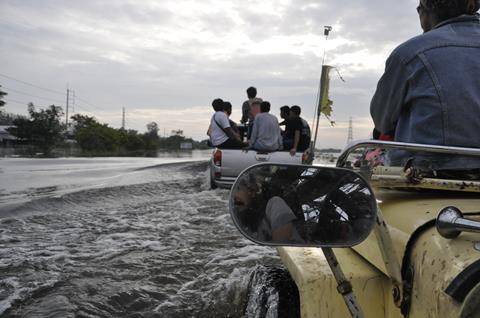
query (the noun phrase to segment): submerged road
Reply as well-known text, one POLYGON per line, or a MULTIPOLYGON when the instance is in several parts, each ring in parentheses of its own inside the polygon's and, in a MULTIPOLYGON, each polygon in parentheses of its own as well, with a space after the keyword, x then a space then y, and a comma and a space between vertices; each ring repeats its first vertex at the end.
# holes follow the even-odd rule
POLYGON ((0 227, 0 316, 5 317, 241 317, 250 273, 258 263, 278 263, 275 249, 257 246, 241 237, 232 223, 227 208, 228 190, 209 190, 206 162, 180 162, 154 166, 151 159, 141 162, 110 165, 110 174, 102 174, 97 166, 106 164, 94 159, 86 163, 80 160, 76 165, 71 162, 63 172, 60 161, 41 162, 41 173, 36 161, 21 162, 25 171, 31 171, 28 188, 7 184, 6 177, 12 178, 11 170, 19 164, 0 162, 0 227))

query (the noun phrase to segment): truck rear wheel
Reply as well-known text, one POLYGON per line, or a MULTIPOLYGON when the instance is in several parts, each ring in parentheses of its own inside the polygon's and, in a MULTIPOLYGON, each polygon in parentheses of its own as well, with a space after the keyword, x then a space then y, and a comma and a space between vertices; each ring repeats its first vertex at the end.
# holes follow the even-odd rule
POLYGON ((247 301, 245 309, 245 317, 250 318, 265 318, 276 317, 280 318, 287 317, 300 317, 299 293, 295 283, 286 269, 274 266, 259 266, 252 272, 248 286, 248 290, 247 301))

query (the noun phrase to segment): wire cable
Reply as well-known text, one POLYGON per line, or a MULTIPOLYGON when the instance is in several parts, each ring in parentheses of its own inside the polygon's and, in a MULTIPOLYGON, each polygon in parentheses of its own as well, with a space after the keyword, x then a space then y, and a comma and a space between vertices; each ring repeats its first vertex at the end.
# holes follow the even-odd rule
POLYGON ((39 96, 35 95, 34 95, 20 91, 4 86, 1 86, 6 89, 8 94, 10 91, 13 92, 23 95, 27 96, 41 99, 49 101, 53 101, 57 103, 63 103, 63 101, 56 100, 49 98, 39 96))
POLYGON ((56 94, 65 95, 63 92, 61 92, 54 90, 42 87, 25 81, 20 80, 4 74, 0 73, 0 76, 26 85, 40 89, 51 92, 56 94))

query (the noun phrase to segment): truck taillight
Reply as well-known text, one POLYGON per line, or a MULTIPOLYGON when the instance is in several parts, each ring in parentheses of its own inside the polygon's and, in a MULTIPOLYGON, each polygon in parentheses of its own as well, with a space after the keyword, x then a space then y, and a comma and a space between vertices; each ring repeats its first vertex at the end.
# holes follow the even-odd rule
POLYGON ((220 150, 216 150, 213 155, 213 161, 214 165, 219 166, 220 168, 222 161, 221 163, 222 159, 222 152, 220 150))

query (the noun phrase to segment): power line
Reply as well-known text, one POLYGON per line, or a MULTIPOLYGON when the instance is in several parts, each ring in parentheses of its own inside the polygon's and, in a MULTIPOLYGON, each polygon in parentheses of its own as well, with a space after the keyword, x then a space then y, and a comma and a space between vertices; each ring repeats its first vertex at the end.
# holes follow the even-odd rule
POLYGON ((97 109, 98 110, 102 110, 102 109, 84 99, 77 96, 76 95, 76 99, 82 101, 86 104, 92 107, 97 109))
MULTIPOLYGON (((27 106, 32 102, 26 102, 20 101, 13 99, 9 98, 5 98, 6 103, 7 101, 7 106, 10 102, 11 103, 17 104, 23 106, 27 106)), ((50 106, 52 105, 45 106, 47 105, 40 105, 32 104, 36 107, 45 108, 50 106)), ((63 107, 63 105, 57 105, 59 104, 53 106, 58 106, 63 107)))
POLYGON ((59 94, 63 96, 64 94, 65 93, 54 90, 42 87, 25 81, 20 80, 4 74, 0 73, 0 76, 26 85, 40 89, 51 92, 57 94, 59 94))
MULTIPOLYGON (((35 95, 34 95, 20 91, 4 86, 2 86, 6 91, 7 89, 7 93, 12 92, 13 92, 27 96, 41 99, 49 101, 54 101, 58 103, 60 101, 49 98, 35 95)), ((61 103, 63 103, 62 101, 61 103)))
POLYGON ((27 102, 19 101, 14 99, 8 98, 5 97, 4 99, 7 103, 10 102, 16 103, 24 105, 27 105, 31 102, 27 102))

